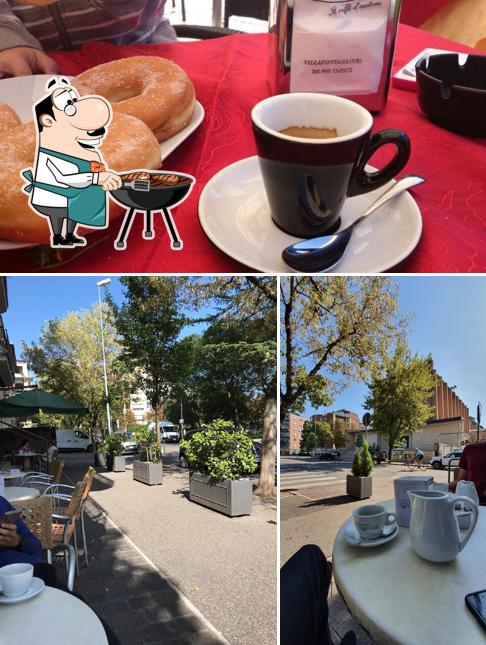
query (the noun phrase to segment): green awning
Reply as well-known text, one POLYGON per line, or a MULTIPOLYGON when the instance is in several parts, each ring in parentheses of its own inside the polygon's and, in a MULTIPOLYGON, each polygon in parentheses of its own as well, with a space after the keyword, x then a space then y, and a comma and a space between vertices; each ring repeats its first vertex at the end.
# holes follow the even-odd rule
POLYGON ((37 389, 20 392, 11 397, 0 401, 0 417, 25 417, 34 415, 40 412, 49 413, 84 415, 88 412, 87 408, 76 402, 54 394, 37 389))

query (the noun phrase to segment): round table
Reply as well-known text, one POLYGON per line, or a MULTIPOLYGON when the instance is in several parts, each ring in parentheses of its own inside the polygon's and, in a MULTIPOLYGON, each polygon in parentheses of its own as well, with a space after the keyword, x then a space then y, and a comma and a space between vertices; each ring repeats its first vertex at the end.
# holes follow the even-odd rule
POLYGON ((66 645, 107 645, 108 641, 102 624, 96 615, 88 606, 73 595, 51 587, 45 587, 43 591, 33 598, 19 603, 9 605, 5 604, 0 604, 0 618, 2 642, 9 643, 21 643, 25 645, 37 645, 41 643, 62 643, 66 645))
POLYGON ((35 488, 25 487, 6 487, 3 492, 0 492, 0 496, 4 497, 6 499, 10 502, 21 501, 25 501, 39 496, 40 494, 39 490, 35 488))
MULTIPOLYGON (((480 507, 477 525, 469 541, 456 559, 448 563, 433 563, 423 559, 412 550, 408 529, 400 527, 398 537, 383 546, 365 548, 348 546, 344 537, 344 530, 350 519, 340 528, 335 540, 333 552, 333 572, 337 586, 353 616, 370 634, 377 645, 416 645, 420 643, 466 643, 470 645, 485 645, 485 633, 465 605, 465 594, 485 589, 486 573, 485 542, 486 538, 486 508, 480 507)), ((391 511, 395 510, 394 499, 382 503, 391 511)))

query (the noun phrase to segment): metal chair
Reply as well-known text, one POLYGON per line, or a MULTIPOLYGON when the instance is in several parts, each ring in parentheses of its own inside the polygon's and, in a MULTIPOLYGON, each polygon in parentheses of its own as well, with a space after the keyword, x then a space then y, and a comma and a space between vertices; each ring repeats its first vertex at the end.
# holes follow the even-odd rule
MULTIPOLYGON (((181 0, 181 5, 182 19, 184 23, 186 20, 186 15, 185 0, 181 0)), ((175 10, 176 6, 176 1, 174 0, 172 0, 172 6, 175 10)))
POLYGON ((53 460, 49 465, 48 474, 36 471, 30 471, 24 474, 21 481, 21 486, 31 487, 48 486, 59 482, 61 478, 64 466, 64 462, 60 460, 53 460))
MULTIPOLYGON (((88 551, 85 530, 84 519, 85 505, 87 501, 96 472, 94 468, 90 466, 83 477, 83 482, 85 482, 85 488, 83 493, 79 516, 75 518, 76 520, 80 519, 83 543, 83 548, 86 567, 89 563, 88 558, 88 551)), ((59 496, 66 500, 70 500, 75 488, 74 486, 63 484, 53 484, 44 490, 44 495, 49 494, 54 494, 59 496)), ((62 515, 65 515, 67 511, 67 507, 57 505, 56 512, 62 515)))
POLYGON ((229 20, 230 16, 235 15, 254 18, 267 21, 269 17, 269 0, 225 0, 224 13, 224 26, 228 27, 229 20))
POLYGON ((42 545, 42 549, 46 551, 48 563, 52 564, 52 557, 58 554, 63 553, 66 567, 67 583, 67 587, 71 592, 73 589, 75 566, 75 549, 69 544, 61 542, 54 544, 52 528, 52 499, 46 496, 22 501, 18 501, 11 503, 15 508, 22 511, 22 519, 32 533, 38 538, 42 545))
POLYGON ((76 529, 76 518, 80 517, 81 508, 84 492, 87 485, 87 481, 83 480, 76 484, 71 496, 60 494, 46 493, 43 497, 52 499, 53 507, 52 519, 54 520, 52 524, 52 536, 54 544, 68 544, 73 540, 74 545, 76 568, 76 574, 79 575, 79 568, 76 529))

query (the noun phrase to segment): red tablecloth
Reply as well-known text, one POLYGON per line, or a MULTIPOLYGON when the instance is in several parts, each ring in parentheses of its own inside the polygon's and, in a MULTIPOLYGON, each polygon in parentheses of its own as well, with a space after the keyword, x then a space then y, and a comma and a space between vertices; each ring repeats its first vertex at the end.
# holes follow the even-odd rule
POLYGON ((418 27, 444 7, 452 2, 454 0, 403 0, 402 3, 400 19, 405 24, 418 27))
MULTIPOLYGON (((255 154, 249 116, 252 106, 267 95, 266 68, 268 35, 250 34, 205 41, 143 46, 115 46, 91 43, 78 52, 57 52, 53 54, 65 74, 76 74, 99 63, 117 58, 141 54, 161 55, 172 59, 183 67, 195 83, 198 98, 206 110, 206 118, 201 127, 165 161, 165 168, 193 174, 198 182, 188 200, 175 209, 175 216, 185 249, 178 252, 171 251, 166 233, 160 217, 156 217, 156 236, 154 241, 144 241, 141 236, 143 217, 136 217, 126 252, 114 251, 113 244, 121 222, 116 221, 109 231, 109 238, 95 245, 90 241, 84 255, 52 271, 80 273, 195 273, 199 272, 218 273, 245 272, 249 270, 222 253, 207 239, 198 222, 197 207, 200 191, 213 175, 230 163, 255 154)), ((450 133, 430 123, 418 108, 415 93, 392 87, 386 108, 375 120, 375 128, 398 127, 408 131, 412 142, 411 158, 404 172, 416 172, 429 180, 415 192, 424 220, 423 236, 414 253, 395 269, 402 272, 479 272, 486 270, 486 139, 467 138, 450 133)), ((455 44, 411 27, 401 25, 399 32, 394 68, 400 67, 425 47, 434 47, 470 51, 467 47, 455 44)), ((32 266, 32 251, 2 252, 0 259, 0 271, 5 272, 29 271, 32 266)))

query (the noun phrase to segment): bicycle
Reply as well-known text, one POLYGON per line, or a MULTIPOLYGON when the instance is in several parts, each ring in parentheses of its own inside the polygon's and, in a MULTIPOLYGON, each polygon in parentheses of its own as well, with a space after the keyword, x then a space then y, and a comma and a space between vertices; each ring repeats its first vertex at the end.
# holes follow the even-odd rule
POLYGON ((424 459, 420 460, 417 456, 413 456, 407 455, 405 458, 405 463, 408 467, 408 470, 411 471, 420 470, 425 471, 430 468, 430 464, 424 459))

